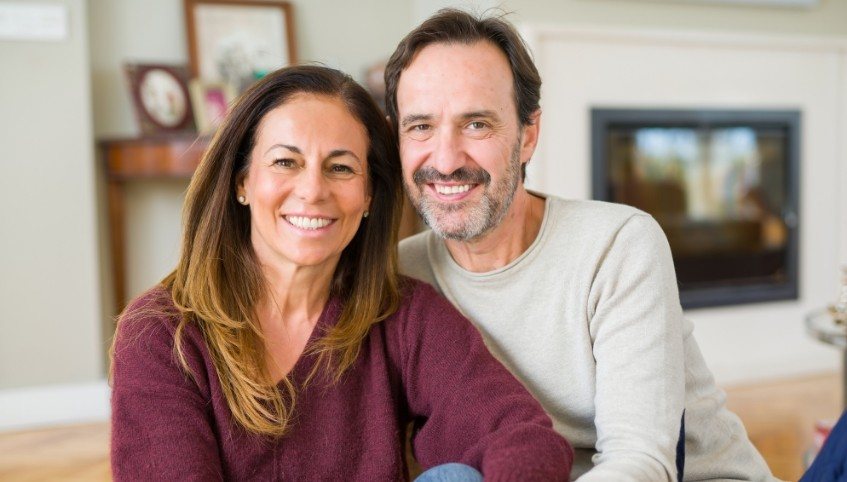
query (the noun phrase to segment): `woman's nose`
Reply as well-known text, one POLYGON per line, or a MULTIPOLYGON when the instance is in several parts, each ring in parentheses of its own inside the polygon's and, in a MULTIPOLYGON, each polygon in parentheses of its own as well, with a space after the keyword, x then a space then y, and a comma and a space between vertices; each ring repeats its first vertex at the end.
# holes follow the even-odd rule
POLYGON ((313 203, 321 200, 325 198, 328 189, 327 180, 322 170, 318 167, 313 166, 304 168, 297 177, 295 187, 295 193, 299 198, 305 202, 313 203))

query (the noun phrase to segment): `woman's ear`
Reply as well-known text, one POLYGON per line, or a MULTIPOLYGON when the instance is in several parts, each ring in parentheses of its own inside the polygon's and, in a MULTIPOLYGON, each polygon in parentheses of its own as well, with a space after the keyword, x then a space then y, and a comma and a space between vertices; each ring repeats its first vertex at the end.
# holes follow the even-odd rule
POLYGON ((245 205, 249 204, 249 198, 245 184, 247 179, 247 173, 243 174, 239 174, 236 181, 236 185, 235 194, 237 200, 240 204, 245 205))

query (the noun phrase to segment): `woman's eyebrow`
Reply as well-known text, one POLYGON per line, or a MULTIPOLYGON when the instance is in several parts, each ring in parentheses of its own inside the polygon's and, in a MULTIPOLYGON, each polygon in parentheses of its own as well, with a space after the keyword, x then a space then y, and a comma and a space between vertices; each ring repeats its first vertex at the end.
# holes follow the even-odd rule
POLYGON ((327 154, 326 160, 328 160, 336 157, 351 156, 360 163, 362 162, 356 154, 349 150, 343 149, 336 149, 327 154))
POLYGON ((272 150, 280 147, 288 150, 297 154, 302 154, 301 150, 298 147, 284 144, 275 144, 271 146, 265 151, 265 155, 266 154, 272 150))

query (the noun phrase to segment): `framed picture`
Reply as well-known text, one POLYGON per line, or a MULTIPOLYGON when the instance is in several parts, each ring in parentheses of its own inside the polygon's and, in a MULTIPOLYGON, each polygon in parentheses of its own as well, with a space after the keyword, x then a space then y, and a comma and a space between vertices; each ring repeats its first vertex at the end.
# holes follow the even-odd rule
POLYGON ((257 79, 269 72, 294 63, 296 59, 293 28, 292 9, 289 3, 284 1, 184 0, 186 27, 188 35, 191 76, 209 82, 223 82, 232 86, 238 94, 242 92, 257 79))
POLYGON ((125 64, 124 69, 129 81, 131 95, 142 135, 151 135, 182 132, 192 132, 194 128, 192 111, 187 84, 188 72, 184 65, 143 64, 125 64))
POLYGON ((236 96, 233 88, 228 84, 221 82, 211 83, 198 79, 193 79, 190 83, 190 91, 195 123, 200 134, 207 135, 212 134, 227 113, 230 105, 236 96))

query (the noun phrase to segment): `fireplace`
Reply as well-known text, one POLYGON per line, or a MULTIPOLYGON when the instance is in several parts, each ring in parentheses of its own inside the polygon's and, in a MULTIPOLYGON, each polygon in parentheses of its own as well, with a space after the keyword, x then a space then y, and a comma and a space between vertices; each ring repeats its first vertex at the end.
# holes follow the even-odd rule
POLYGON ((591 111, 592 133, 592 181, 594 198, 631 205, 650 213, 658 222, 667 236, 673 255, 683 308, 691 308, 794 299, 798 296, 798 228, 800 113, 796 111, 756 110, 659 110, 598 108, 591 111))

